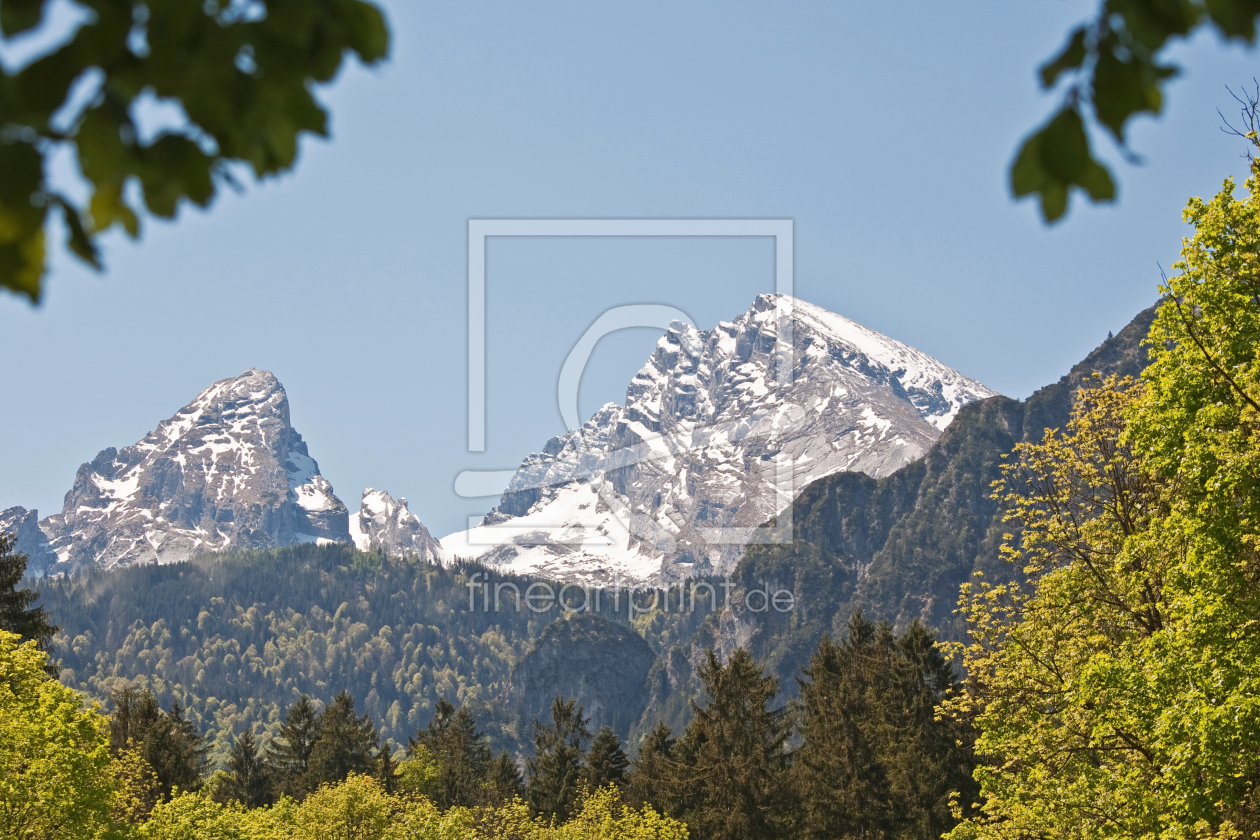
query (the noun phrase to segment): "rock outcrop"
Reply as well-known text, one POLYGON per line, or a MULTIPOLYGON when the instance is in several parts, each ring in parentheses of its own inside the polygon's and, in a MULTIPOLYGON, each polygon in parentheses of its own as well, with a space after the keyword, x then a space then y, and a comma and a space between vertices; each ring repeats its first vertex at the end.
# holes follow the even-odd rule
POLYGON ((435 563, 443 563, 444 556, 440 546, 416 515, 410 512, 406 498, 393 499, 388 492, 369 488, 364 491, 359 512, 349 518, 349 532, 357 548, 363 551, 379 550, 390 556, 410 558, 435 563))
POLYGON ((29 511, 22 507, 14 507, 0 512, 0 532, 9 533, 15 537, 14 551, 28 555, 26 574, 36 577, 43 577, 50 567, 57 562, 57 556, 50 546, 48 538, 38 526, 38 513, 35 509, 29 511))
POLYGON ((589 717, 592 734, 604 725, 611 726, 623 740, 647 703, 648 691, 645 681, 656 659, 649 644, 630 628, 587 614, 572 614, 555 621, 544 629, 528 654, 517 663, 499 699, 501 705, 518 718, 527 733, 532 721, 549 722, 552 699, 558 695, 565 699, 575 699, 589 717))

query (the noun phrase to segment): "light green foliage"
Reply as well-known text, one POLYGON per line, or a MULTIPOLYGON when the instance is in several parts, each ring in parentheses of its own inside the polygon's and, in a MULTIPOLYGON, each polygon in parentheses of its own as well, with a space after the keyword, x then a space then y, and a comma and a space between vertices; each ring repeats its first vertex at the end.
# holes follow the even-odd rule
POLYGON ((611 785, 588 794, 573 818, 549 835, 556 840, 686 840, 688 833, 686 826, 678 821, 661 815, 647 805, 637 809, 623 804, 615 786, 611 785))
POLYGON ((529 808, 517 798, 496 808, 467 809, 459 806, 443 811, 424 796, 387 794, 374 778, 354 774, 337 785, 323 786, 300 804, 285 798, 272 807, 244 810, 236 803, 224 805, 201 793, 183 795, 156 807, 150 820, 137 829, 137 840, 684 840, 689 835, 681 823, 662 816, 649 807, 635 808, 624 805, 612 787, 584 796, 574 817, 563 825, 552 825, 530 815, 529 808))
POLYGON ((976 751, 992 760, 978 770, 985 816, 961 824, 950 837, 1052 836, 1161 838, 1226 837, 1260 831, 1260 669, 1260 410, 1260 252, 1260 177, 1253 170, 1244 199, 1235 198, 1232 181, 1212 201, 1192 200, 1185 214, 1196 234, 1185 243, 1149 338, 1154 357, 1141 386, 1115 381, 1082 392, 1068 435, 1049 435, 1042 446, 1021 447, 1019 464, 1009 465, 1004 491, 1012 519, 1023 527, 1022 549, 1007 545, 1006 554, 1026 565, 1028 583, 970 589, 961 604, 971 626, 972 643, 966 652, 970 694, 954 710, 974 717, 981 732, 976 751))
POLYGON ((432 799, 438 791, 439 769, 438 763, 427 746, 418 745, 410 749, 406 758, 400 762, 396 772, 396 788, 401 794, 432 799))
POLYGON ((365 775, 352 774, 339 784, 321 787, 308 797, 293 812, 293 840, 376 840, 383 837, 398 803, 396 799, 386 794, 377 781, 365 775))
POLYGON ((81 696, 48 677, 45 670, 47 659, 34 641, 22 643, 19 636, 0 629, 0 836, 36 840, 72 837, 86 839, 106 836, 115 790, 110 753, 108 721, 95 709, 85 708, 81 696))
POLYGON ((287 801, 273 809, 246 810, 238 803, 222 804, 214 801, 206 791, 186 793, 156 806, 147 821, 136 829, 137 840, 287 840, 291 837, 285 817, 292 808, 292 803, 287 801))
POLYGON ((1066 78, 1064 102, 1060 110, 1043 126, 1026 138, 1011 169, 1011 185, 1016 196, 1038 194, 1044 219, 1051 222, 1065 215, 1071 190, 1081 188, 1094 202, 1113 200, 1116 190, 1109 171, 1093 155, 1085 128, 1088 115, 1123 145, 1129 119, 1141 113, 1156 115, 1162 111, 1164 86, 1179 70, 1161 57, 1173 42, 1208 24, 1218 35, 1254 44, 1259 6, 1252 0, 1102 0, 1097 18, 1074 29, 1062 50, 1039 70, 1043 88, 1052 89, 1066 78))
POLYGON ((972 642, 963 652, 968 671, 967 694, 946 703, 960 718, 973 718, 979 733, 975 750, 983 759, 975 775, 981 786, 982 815, 955 828, 951 838, 1002 837, 1036 830, 1063 837, 1155 837, 1161 832, 1160 765, 1153 751, 1153 718, 1161 701, 1152 695, 1143 651, 1166 620, 1160 587, 1170 558, 1141 540, 1159 506, 1161 487, 1148 479, 1120 439, 1136 388, 1131 380, 1108 380, 1102 387, 1082 390, 1066 433, 1048 432, 1042 444, 1018 446, 1018 461, 1007 465, 997 491, 1008 507, 1008 520, 1023 526, 1019 550, 1008 540, 1003 553, 1023 567, 1028 580, 990 586, 982 581, 964 586, 961 610, 968 622, 972 642))
MULTIPOLYGON (((85 262, 100 268, 95 235, 118 224, 133 237, 139 236, 137 193, 150 214, 172 218, 183 200, 205 207, 213 200, 218 185, 247 168, 257 179, 291 169, 297 159, 299 134, 327 135, 327 114, 312 95, 313 84, 332 81, 349 51, 370 64, 388 54, 389 33, 379 8, 362 0, 257 0, 248 4, 226 0, 79 0, 88 18, 65 44, 0 78, 0 122, 7 126, 0 140, 0 286, 39 301, 45 267, 45 230, 50 209, 59 208, 69 231, 68 247, 85 262), (50 156, 67 150, 91 188, 86 206, 55 190, 45 178, 50 156), (180 106, 188 123, 145 138, 135 120, 137 106, 150 97, 180 106), (64 109, 81 84, 94 92, 85 105, 64 109)), ((6 39, 41 27, 47 0, 6 0, 0 8, 0 32, 6 39)))

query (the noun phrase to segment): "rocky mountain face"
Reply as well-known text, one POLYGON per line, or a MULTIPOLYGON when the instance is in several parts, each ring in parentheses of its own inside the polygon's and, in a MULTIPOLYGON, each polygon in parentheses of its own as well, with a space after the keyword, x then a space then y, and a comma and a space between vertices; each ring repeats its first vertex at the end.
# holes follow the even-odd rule
POLYGON ((360 511, 349 518, 349 533, 356 547, 362 551, 380 550, 390 556, 407 557, 434 563, 441 563, 444 557, 441 547, 415 514, 409 511, 406 497, 394 500, 388 492, 369 488, 363 492, 360 511))
POLYGON ((234 548, 266 548, 298 542, 350 541, 347 510, 321 473, 300 434, 290 424, 288 395, 274 375, 253 368, 236 377, 216 382, 137 443, 119 450, 108 448, 80 467, 60 513, 39 523, 58 559, 49 572, 72 572, 91 565, 104 569, 140 563, 166 563, 185 560, 198 553, 234 548))
POLYGON ((706 331, 675 322, 629 386, 624 406, 605 405, 584 426, 552 440, 522 463, 499 503, 478 528, 446 537, 441 544, 450 555, 475 558, 514 573, 605 584, 667 581, 731 570, 760 525, 787 508, 800 490, 821 477, 848 471, 882 478, 923 455, 964 405, 995 393, 921 352, 811 304, 781 295, 762 295, 742 317, 706 331))
POLYGON ((49 541, 38 525, 38 513, 35 509, 29 511, 22 507, 14 507, 0 512, 0 532, 11 534, 15 539, 14 551, 28 555, 26 574, 36 577, 40 577, 46 574, 48 569, 57 562, 57 556, 50 546, 49 541))
POLYGON ((631 628, 592 615, 575 614, 552 621, 534 642, 530 650, 515 666, 497 702, 524 725, 517 728, 526 733, 530 721, 550 722, 550 706, 555 696, 576 700, 590 718, 591 733, 608 724, 624 739, 640 715, 648 699, 645 680, 656 658, 649 644, 631 628))

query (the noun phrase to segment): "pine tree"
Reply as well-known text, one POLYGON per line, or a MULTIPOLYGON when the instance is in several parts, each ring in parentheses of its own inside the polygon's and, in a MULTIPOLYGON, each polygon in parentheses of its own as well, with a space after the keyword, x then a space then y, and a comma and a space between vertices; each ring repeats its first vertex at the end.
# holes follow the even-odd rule
POLYGON ((792 724, 786 707, 774 711, 768 707, 778 694, 778 679, 764 675, 746 649, 737 649, 724 667, 711 649, 698 670, 710 700, 704 707, 692 702, 694 718, 676 747, 670 782, 671 794, 679 799, 683 816, 696 840, 764 840, 789 836, 795 810, 787 778, 788 760, 785 745, 792 724))
POLYGON ((528 799, 534 811, 546 818, 562 822, 570 816, 578 794, 582 775, 584 746, 590 739, 589 718, 584 717, 582 708, 573 700, 565 701, 557 695, 552 702, 552 722, 548 726, 534 721, 535 756, 527 762, 529 776, 528 799))
POLYGON ((468 807, 481 803, 491 754, 483 734, 476 730, 476 721, 465 705, 457 710, 448 700, 442 699, 437 702, 434 715, 427 727, 408 739, 408 754, 420 746, 426 747, 437 763, 438 773, 435 801, 442 809, 458 806, 468 807))
POLYGON ((307 790, 313 790, 324 784, 335 784, 342 781, 351 773, 375 775, 379 765, 379 739, 374 725, 368 715, 358 716, 355 711, 354 698, 343 689, 318 717, 318 735, 310 752, 306 782, 307 790))
POLYGON ((795 753, 791 779, 802 800, 802 838, 906 838, 937 837, 954 826, 949 806, 950 791, 958 791, 970 802, 976 786, 971 779, 970 734, 957 722, 936 719, 935 707, 955 685, 952 669, 936 649, 934 639, 916 620, 903 636, 895 638, 887 624, 874 625, 857 612, 849 620, 847 637, 840 645, 824 636, 800 682, 801 745, 795 753))
POLYGON ((394 794, 397 788, 399 764, 388 747, 384 746, 380 750, 377 768, 376 777, 384 791, 388 794, 394 794))
POLYGON ((610 726, 603 726, 596 735, 586 755, 583 777, 589 790, 593 791, 611 784, 621 788, 626 782, 626 769, 629 765, 629 761, 622 748, 620 740, 610 726))
POLYGON ((273 800, 267 765, 251 732, 245 731, 233 741, 228 758, 228 776, 216 792, 216 798, 223 802, 239 802, 247 808, 254 808, 270 805, 273 800))
POLYGON ((490 763, 487 770, 486 788, 491 805, 506 802, 523 795, 524 787, 520 770, 515 760, 508 752, 502 751, 490 763))
POLYGON ((314 706, 306 695, 302 696, 287 709, 284 723, 280 725, 278 737, 272 740, 267 756, 268 771, 277 794, 300 798, 310 791, 307 786, 307 777, 311 752, 318 737, 318 715, 314 706))
POLYGON ((43 652, 51 652, 51 639, 59 628, 51 624, 47 612, 41 607, 31 607, 39 598, 39 592, 18 588, 27 567, 28 556, 15 551, 16 538, 11 534, 0 532, 0 629, 19 635, 25 641, 35 641, 43 652))
POLYGON ((200 789, 206 769, 208 745, 195 724, 185 718, 179 703, 173 703, 169 711, 163 711, 151 690, 129 686, 111 695, 115 710, 111 718, 111 749, 116 756, 129 749, 135 750, 151 768, 157 779, 158 790, 162 798, 169 798, 176 789, 188 791, 200 789))
POLYGON ((661 813, 670 815, 678 813, 678 800, 672 795, 671 774, 671 762, 676 741, 672 736, 670 728, 663 722, 659 722, 646 736, 632 764, 624 796, 629 803, 638 807, 648 804, 661 813))

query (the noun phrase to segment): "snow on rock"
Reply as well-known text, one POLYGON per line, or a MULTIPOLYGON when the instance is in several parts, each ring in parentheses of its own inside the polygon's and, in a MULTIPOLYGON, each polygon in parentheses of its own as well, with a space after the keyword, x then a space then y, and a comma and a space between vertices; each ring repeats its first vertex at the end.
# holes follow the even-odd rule
POLYGON ((44 576, 47 571, 57 560, 57 555, 53 551, 46 536, 40 529, 38 523, 38 512, 20 507, 14 507, 0 512, 0 532, 8 533, 15 538, 14 551, 27 555, 28 562, 25 573, 37 578, 44 576))
POLYGON ((445 558, 442 548, 416 516, 408 510, 407 498, 393 499, 389 492, 368 488, 364 491, 359 514, 350 517, 349 532, 356 547, 362 551, 379 550, 390 556, 413 558, 434 563, 442 563, 445 558))
POLYGON ((523 461, 496 508, 475 528, 443 538, 442 546, 451 556, 475 558, 511 571, 591 583, 655 583, 732 569, 757 527, 788 507, 797 493, 814 480, 841 471, 859 471, 881 478, 923 455, 964 404, 996 393, 921 352, 813 305, 782 295, 761 295, 741 318, 704 332, 675 321, 627 389, 625 406, 607 404, 580 428, 553 439, 523 461))
POLYGON ((254 369, 216 383, 139 442, 120 451, 109 447, 80 468, 61 512, 38 523, 57 557, 49 573, 67 573, 91 566, 107 569, 141 563, 168 563, 187 559, 199 553, 229 549, 260 549, 301 542, 349 542, 348 513, 290 422, 288 396, 279 381, 269 372, 254 369))

